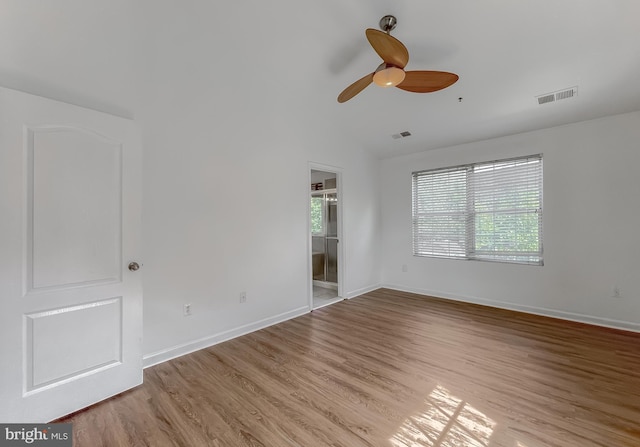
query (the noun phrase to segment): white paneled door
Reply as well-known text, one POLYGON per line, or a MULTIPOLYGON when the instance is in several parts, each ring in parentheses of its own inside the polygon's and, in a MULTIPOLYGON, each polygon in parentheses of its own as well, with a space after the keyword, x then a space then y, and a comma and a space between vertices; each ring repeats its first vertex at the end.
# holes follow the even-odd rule
POLYGON ((0 87, 0 422, 48 422, 142 383, 142 299, 139 249, 141 185, 141 148, 133 121, 0 87))

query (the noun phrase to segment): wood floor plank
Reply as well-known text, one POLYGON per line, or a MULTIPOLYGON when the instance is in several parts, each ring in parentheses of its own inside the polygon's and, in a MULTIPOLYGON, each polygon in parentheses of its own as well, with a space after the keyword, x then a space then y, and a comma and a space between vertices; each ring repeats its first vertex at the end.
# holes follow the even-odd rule
POLYGON ((74 423, 74 446, 177 446, 422 447, 640 447, 640 334, 382 289, 356 298, 319 309, 312 313, 144 370, 144 385, 60 420, 74 423))

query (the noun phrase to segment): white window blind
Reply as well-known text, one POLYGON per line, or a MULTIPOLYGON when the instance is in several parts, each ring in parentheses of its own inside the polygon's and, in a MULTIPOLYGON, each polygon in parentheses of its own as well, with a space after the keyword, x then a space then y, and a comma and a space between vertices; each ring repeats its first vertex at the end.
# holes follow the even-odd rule
POLYGON ((533 156, 417 172, 413 173, 413 248, 415 256, 423 256, 508 262, 542 265, 542 155, 533 156))

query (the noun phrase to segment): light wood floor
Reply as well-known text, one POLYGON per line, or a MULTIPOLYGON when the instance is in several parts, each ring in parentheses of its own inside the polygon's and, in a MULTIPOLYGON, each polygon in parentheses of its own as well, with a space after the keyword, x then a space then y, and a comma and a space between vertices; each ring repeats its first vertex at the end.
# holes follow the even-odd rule
POLYGON ((144 385, 60 421, 74 423, 75 446, 288 446, 401 447, 408 446, 469 447, 640 446, 640 334, 630 333, 381 289, 355 299, 340 302, 292 320, 144 370, 144 385))

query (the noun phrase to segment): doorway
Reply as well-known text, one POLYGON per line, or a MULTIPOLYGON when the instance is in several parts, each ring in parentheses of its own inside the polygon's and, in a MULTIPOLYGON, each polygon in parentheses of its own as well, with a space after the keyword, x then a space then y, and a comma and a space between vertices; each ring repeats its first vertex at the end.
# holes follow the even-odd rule
POLYGON ((310 172, 310 230, 311 248, 310 252, 311 260, 311 308, 315 309, 329 305, 341 300, 341 282, 342 278, 341 269, 341 246, 340 242, 341 224, 341 206, 339 190, 340 182, 340 173, 333 170, 318 169, 312 168, 310 172))

